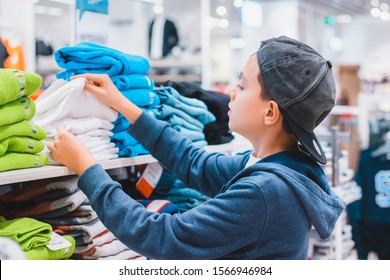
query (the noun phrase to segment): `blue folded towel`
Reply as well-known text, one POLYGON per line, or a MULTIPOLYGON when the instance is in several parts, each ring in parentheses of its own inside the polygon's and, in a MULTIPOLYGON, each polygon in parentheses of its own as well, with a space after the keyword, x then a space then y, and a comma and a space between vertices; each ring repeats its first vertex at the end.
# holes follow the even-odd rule
POLYGON ((147 89, 130 89, 128 90, 122 90, 121 93, 129 100, 136 105, 142 107, 152 107, 152 108, 160 104, 160 100, 158 96, 153 90, 147 89))
POLYGON ((207 108, 206 104, 202 101, 194 98, 190 98, 182 96, 172 87, 162 87, 154 89, 154 91, 160 99, 160 104, 168 105, 184 112, 191 116, 191 117, 196 119, 205 125, 206 124, 216 121, 215 117, 207 108))
POLYGON ((111 78, 112 81, 118 89, 118 90, 139 89, 153 89, 154 85, 154 84, 153 80, 149 77, 145 75, 136 74, 132 74, 130 75, 120 75, 112 77, 111 78))
POLYGON ((117 148, 119 148, 118 156, 121 157, 131 157, 144 154, 149 154, 149 152, 135 139, 126 131, 122 131, 116 133, 112 136, 110 138, 117 148))
POLYGON ((73 46, 69 46, 61 48, 54 52, 54 56, 57 63, 60 67, 66 70, 56 74, 57 78, 61 78, 67 80, 72 76, 77 74, 92 73, 103 73, 107 74, 111 77, 118 75, 141 74, 146 74, 150 67, 149 61, 144 57, 135 55, 127 54, 114 49, 97 44, 88 42, 82 42, 73 46))

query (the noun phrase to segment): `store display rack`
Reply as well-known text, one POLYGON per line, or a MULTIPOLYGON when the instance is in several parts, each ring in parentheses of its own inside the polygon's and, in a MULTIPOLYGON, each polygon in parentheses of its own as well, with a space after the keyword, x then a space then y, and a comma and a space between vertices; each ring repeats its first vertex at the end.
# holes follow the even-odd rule
MULTIPOLYGON (((42 167, 13 170, 4 172, 0 172, 0 186, 3 185, 42 179, 72 175, 75 173, 64 166, 47 165, 42 167)), ((154 162, 158 161, 150 155, 143 155, 139 156, 126 158, 120 158, 98 162, 107 170, 131 166, 135 166, 154 162)), ((204 149, 209 152, 216 152, 229 153, 247 149, 251 149, 248 141, 236 135, 235 139, 229 143, 217 145, 213 145, 205 146, 204 149)))

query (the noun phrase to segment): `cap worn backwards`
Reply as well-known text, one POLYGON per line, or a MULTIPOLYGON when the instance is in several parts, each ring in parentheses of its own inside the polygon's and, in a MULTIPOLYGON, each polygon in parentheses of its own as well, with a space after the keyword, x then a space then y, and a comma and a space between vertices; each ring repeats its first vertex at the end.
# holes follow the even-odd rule
POLYGON ((320 124, 333 108, 335 104, 336 89, 333 74, 331 70, 332 64, 323 58, 320 54, 310 47, 303 43, 285 36, 282 36, 268 40, 263 41, 257 52, 258 63, 265 86, 275 101, 277 102, 284 117, 306 152, 319 162, 325 164, 326 158, 322 148, 318 140, 313 131, 316 126, 320 124))

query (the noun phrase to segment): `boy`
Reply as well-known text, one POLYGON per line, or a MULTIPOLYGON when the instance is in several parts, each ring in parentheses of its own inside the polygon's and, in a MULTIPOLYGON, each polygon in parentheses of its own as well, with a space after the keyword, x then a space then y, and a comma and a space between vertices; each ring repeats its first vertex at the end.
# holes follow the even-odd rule
POLYGON ((57 139, 49 148, 54 159, 62 163, 80 175, 78 186, 87 196, 102 222, 121 241, 136 252, 153 259, 307 259, 309 233, 313 225, 322 238, 329 238, 337 219, 345 206, 330 189, 324 172, 317 162, 325 163, 326 159, 313 130, 331 110, 335 102, 335 87, 330 63, 309 47, 298 41, 283 36, 263 42, 255 55, 251 56, 243 70, 239 82, 230 92, 229 128, 250 140, 255 152, 237 156, 231 156, 215 153, 210 154, 203 150, 193 147, 191 142, 172 129, 165 123, 151 117, 120 94, 107 75, 80 75, 88 80, 85 89, 106 104, 124 115, 132 124, 128 131, 158 160, 189 186, 197 189, 213 198, 201 205, 181 214, 171 215, 150 212, 123 192, 120 185, 112 180, 82 144, 71 134, 59 127, 57 139))

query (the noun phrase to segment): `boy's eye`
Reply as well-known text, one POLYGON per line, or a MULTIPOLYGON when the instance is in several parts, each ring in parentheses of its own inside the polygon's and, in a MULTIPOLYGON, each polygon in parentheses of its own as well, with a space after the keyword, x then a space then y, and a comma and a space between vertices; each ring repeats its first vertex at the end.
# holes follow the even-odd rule
POLYGON ((236 85, 239 90, 243 90, 244 88, 239 84, 236 85))

